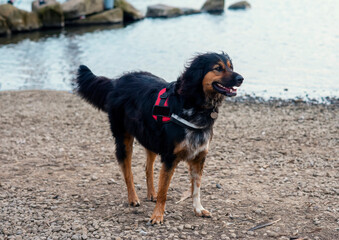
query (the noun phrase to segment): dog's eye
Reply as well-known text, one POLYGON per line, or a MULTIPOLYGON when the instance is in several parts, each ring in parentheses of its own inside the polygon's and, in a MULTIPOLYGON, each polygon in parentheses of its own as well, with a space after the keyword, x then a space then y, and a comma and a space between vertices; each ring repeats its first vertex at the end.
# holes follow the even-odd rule
POLYGON ((219 72, 222 72, 223 70, 224 69, 220 66, 217 67, 212 70, 215 70, 219 72))

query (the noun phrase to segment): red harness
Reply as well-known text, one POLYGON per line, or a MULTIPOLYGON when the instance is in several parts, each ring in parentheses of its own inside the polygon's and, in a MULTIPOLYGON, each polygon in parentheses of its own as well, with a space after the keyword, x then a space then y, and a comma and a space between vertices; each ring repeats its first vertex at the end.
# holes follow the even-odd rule
POLYGON ((159 93, 156 101, 154 106, 153 107, 153 118, 158 122, 162 123, 169 122, 170 120, 169 112, 168 99, 169 95, 166 91, 166 88, 163 88, 159 93))

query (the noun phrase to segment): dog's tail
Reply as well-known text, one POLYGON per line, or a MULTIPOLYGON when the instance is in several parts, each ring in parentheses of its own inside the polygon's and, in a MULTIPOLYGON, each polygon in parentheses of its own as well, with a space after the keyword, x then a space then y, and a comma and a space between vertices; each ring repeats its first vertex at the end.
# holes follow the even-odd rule
POLYGON ((113 84, 112 80, 105 77, 98 76, 94 75, 88 67, 80 64, 77 74, 77 78, 75 80, 75 91, 84 99, 95 107, 103 111, 107 112, 107 106, 106 108, 108 94, 113 90, 113 84))

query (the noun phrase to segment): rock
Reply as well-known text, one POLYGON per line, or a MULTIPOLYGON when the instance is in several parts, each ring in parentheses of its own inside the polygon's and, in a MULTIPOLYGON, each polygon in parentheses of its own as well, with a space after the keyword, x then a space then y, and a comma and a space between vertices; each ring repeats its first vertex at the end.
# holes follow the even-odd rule
POLYGON ((36 9, 32 11, 36 11, 39 17, 39 18, 42 23, 43 27, 48 28, 60 28, 64 26, 64 16, 62 8, 60 3, 59 3, 54 0, 48 0, 46 4, 42 5, 38 5, 38 0, 37 0, 33 2, 32 3, 32 8, 36 9))
POLYGON ((64 13, 65 20, 70 20, 82 17, 91 14, 101 12, 104 10, 103 1, 101 0, 70 0, 68 1, 67 1, 62 4, 62 8, 64 13))
MULTIPOLYGON (((84 18, 66 22, 66 24, 73 25, 83 25, 102 24, 110 24, 119 23, 123 22, 123 12, 120 8, 116 8, 107 11, 89 16, 84 18)), ((91 178, 92 182, 93 181, 99 180, 97 176, 93 175, 91 178)))
POLYGON ((38 12, 36 11, 40 8, 46 7, 44 6, 52 5, 58 2, 55 0, 45 0, 45 3, 41 5, 39 4, 39 0, 36 0, 31 3, 32 12, 38 12))
POLYGON ((6 19, 1 16, 0 17, 0 35, 3 35, 10 34, 10 30, 7 24, 7 23, 6 19))
POLYGON ((241 1, 230 5, 228 8, 228 9, 233 10, 244 10, 249 8, 252 6, 246 1, 241 1))
POLYGON ((145 16, 138 10, 132 5, 125 0, 115 0, 114 3, 114 7, 117 8, 121 8, 123 12, 124 20, 125 21, 135 21, 143 19, 145 16))
POLYGON ((2 16, 6 21, 8 26, 12 32, 27 31, 35 30, 40 28, 42 26, 37 14, 32 12, 28 12, 17 8, 10 4, 2 4, 4 5, 0 5, 0 16, 2 16))
POLYGON ((196 9, 188 8, 182 8, 170 6, 162 4, 158 4, 154 5, 148 6, 147 10, 146 17, 155 18, 167 18, 180 16, 184 15, 188 15, 200 13, 200 11, 196 9))
POLYGON ((180 8, 184 15, 190 15, 194 14, 201 13, 201 11, 196 9, 188 8, 180 8))
POLYGON ((191 231, 192 227, 190 224, 185 224, 184 227, 186 229, 190 229, 191 231))
POLYGON ((204 4, 201 9, 201 11, 210 12, 220 12, 224 11, 225 0, 207 0, 204 4))
POLYGON ((180 8, 166 5, 162 4, 158 4, 154 5, 148 6, 147 10, 146 17, 155 18, 165 18, 176 17, 184 14, 184 13, 180 8))
POLYGON ((266 233, 267 235, 268 236, 272 238, 278 238, 280 235, 277 233, 269 230, 268 229, 266 233))
MULTIPOLYGON (((98 180, 98 177, 95 175, 94 174, 91 178, 92 181, 94 181, 98 180)), ((81 19, 83 22, 90 21, 90 17, 88 18, 81 19)))

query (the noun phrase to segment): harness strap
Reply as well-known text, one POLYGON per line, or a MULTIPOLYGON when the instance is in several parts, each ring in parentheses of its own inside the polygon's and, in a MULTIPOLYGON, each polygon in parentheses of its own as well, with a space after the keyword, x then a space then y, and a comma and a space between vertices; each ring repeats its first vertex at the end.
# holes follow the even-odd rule
POLYGON ((168 105, 168 93, 165 91, 168 89, 164 88, 159 92, 157 99, 153 108, 153 118, 159 123, 167 122, 170 121, 170 117, 169 116, 165 116, 160 114, 154 114, 154 110, 157 106, 161 107, 165 107, 169 108, 168 105))

